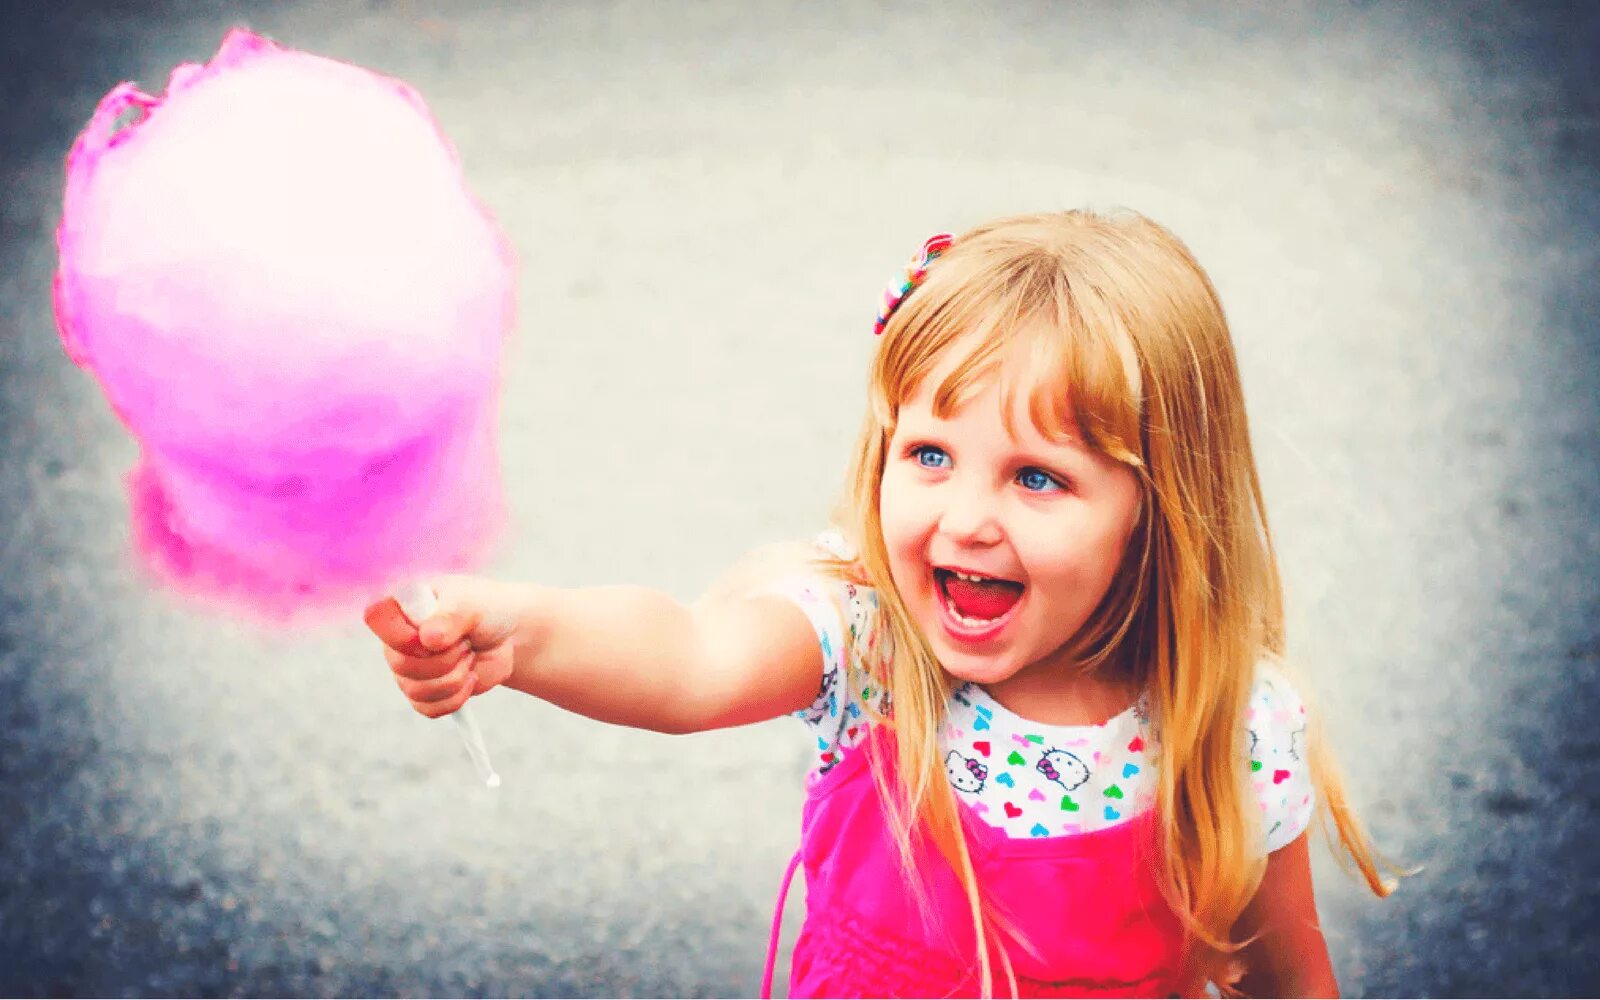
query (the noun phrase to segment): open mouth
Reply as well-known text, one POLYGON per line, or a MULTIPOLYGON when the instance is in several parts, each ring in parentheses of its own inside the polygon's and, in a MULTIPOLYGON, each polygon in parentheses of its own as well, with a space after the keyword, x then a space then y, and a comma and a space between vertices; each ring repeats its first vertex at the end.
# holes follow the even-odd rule
POLYGON ((1022 598, 1026 586, 1020 582, 998 578, 981 577, 959 571, 935 567, 933 572, 945 610, 952 619, 967 630, 989 631, 1006 620, 1022 598))

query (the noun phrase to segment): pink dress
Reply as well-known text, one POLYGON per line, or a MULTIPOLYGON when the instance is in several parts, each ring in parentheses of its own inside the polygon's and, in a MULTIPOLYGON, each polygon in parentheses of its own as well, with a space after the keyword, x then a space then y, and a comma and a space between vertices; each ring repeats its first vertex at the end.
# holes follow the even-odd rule
MULTIPOLYGON (((805 866, 808 914, 792 955, 791 997, 939 997, 980 995, 973 925, 958 877, 930 844, 922 850, 932 919, 925 921, 902 875, 897 851, 872 777, 868 753, 883 753, 891 744, 877 733, 811 786, 804 806, 802 845, 786 873, 775 916, 761 995, 769 997, 784 899, 796 868, 805 866)), ((1004 942, 1014 967, 1020 996, 1167 996, 1175 993, 1183 940, 1182 925, 1162 897, 1157 880, 1155 811, 1147 811, 1122 824, 1082 835, 1012 840, 959 804, 969 851, 987 902, 998 905, 1028 937, 1031 949, 1013 937, 1004 942)), ((1010 992, 996 949, 991 945, 996 997, 1010 992)))

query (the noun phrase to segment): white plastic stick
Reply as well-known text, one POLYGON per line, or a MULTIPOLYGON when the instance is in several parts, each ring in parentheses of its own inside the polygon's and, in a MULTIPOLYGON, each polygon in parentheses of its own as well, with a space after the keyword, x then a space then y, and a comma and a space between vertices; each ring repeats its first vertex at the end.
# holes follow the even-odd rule
MULTIPOLYGON (((465 703, 451 715, 458 727, 458 731, 469 756, 476 767, 480 776, 489 788, 498 788, 502 781, 493 768, 481 733, 470 711, 470 703, 465 703)), ((419 625, 436 612, 438 605, 437 597, 427 585, 414 581, 398 586, 392 595, 404 615, 415 625, 419 625)))

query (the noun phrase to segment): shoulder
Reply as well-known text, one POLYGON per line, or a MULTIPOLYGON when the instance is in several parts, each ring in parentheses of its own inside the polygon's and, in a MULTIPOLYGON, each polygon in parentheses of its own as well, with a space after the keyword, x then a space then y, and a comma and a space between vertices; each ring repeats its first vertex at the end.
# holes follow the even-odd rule
POLYGON ((1276 851, 1289 843, 1307 828, 1314 808, 1314 790, 1307 750, 1307 709, 1302 696, 1282 669, 1268 661, 1258 665, 1245 716, 1245 735, 1250 787, 1262 811, 1267 852, 1276 851))
MULTIPOLYGON (((837 762, 844 750, 860 741, 866 721, 886 713, 888 694, 877 680, 888 649, 876 591, 818 564, 806 572, 794 574, 765 588, 766 593, 786 598, 798 606, 809 620, 822 655, 822 673, 815 698, 809 706, 795 714, 813 728, 823 772, 837 762)), ((853 557, 840 532, 820 534, 813 543, 818 555, 846 562, 853 557)))
MULTIPOLYGON (((799 606, 811 620, 829 665, 846 666, 840 660, 853 649, 861 660, 878 647, 881 636, 879 599, 876 590, 817 564, 802 572, 795 572, 765 588, 766 592, 787 598, 799 606)), ((836 528, 817 535, 812 544, 813 555, 827 559, 848 561, 854 558, 853 549, 836 528)))
POLYGON ((1300 693, 1284 671, 1270 660, 1258 663, 1246 712, 1246 727, 1253 750, 1264 740, 1274 744, 1282 743, 1299 758, 1303 749, 1307 719, 1307 710, 1300 693))

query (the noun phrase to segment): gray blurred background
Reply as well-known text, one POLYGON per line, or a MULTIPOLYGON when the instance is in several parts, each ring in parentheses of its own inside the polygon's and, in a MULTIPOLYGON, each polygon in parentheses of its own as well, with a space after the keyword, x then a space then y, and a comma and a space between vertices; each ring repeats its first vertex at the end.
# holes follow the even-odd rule
POLYGON ((410 713, 359 620, 310 633, 273 634, 192 609, 148 588, 133 571, 121 479, 137 449, 56 338, 48 295, 65 150, 101 94, 123 79, 158 92, 175 62, 206 60, 231 24, 409 80, 426 98, 521 254, 523 306, 502 408, 504 464, 515 529, 485 572, 566 585, 637 582, 692 599, 725 563, 757 542, 810 535, 825 522, 860 415, 873 314, 884 284, 927 235, 1015 211, 1129 205, 1174 228, 1211 272, 1230 311, 1289 594, 1292 651, 1308 668, 1364 817, 1389 853, 1426 871, 1381 903, 1318 851, 1319 902, 1342 987, 1348 995, 1576 995, 1600 993, 1596 826, 1600 640, 1600 342, 1596 328, 1599 19, 1592 5, 1282 4, 607 2, 97 3, 33 0, 0 7, 0 995, 746 995, 757 989, 773 894, 796 837, 807 742, 793 721, 680 739, 605 728, 506 692, 481 699, 479 714, 506 785, 495 796, 476 786, 452 727, 410 713))

